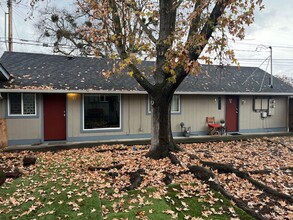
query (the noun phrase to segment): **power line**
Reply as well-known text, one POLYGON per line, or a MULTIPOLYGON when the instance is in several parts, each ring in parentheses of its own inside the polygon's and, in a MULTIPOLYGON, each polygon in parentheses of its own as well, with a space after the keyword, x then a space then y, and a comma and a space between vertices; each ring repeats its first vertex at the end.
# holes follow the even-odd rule
MULTIPOLYGON (((261 61, 264 59, 256 58, 236 58, 239 60, 249 60, 247 61, 252 60, 257 61, 261 61)), ((292 59, 282 58, 275 58, 277 59, 273 58, 274 61, 293 61, 293 57, 292 59)))
POLYGON ((251 45, 258 46, 262 45, 265 46, 269 47, 267 46, 272 46, 274 48, 290 49, 293 49, 293 45, 284 45, 278 44, 280 45, 274 44, 269 44, 265 43, 267 44, 259 43, 253 43, 249 42, 251 43, 241 41, 235 42, 231 40, 232 41, 228 40, 231 42, 235 44, 240 44, 251 45))

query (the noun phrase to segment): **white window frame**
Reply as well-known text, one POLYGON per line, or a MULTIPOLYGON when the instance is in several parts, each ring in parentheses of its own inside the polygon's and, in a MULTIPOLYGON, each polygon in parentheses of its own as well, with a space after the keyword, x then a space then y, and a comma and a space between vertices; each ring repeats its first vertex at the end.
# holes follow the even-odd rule
MULTIPOLYGON (((82 127, 83 131, 99 131, 116 130, 121 130, 122 118, 122 111, 121 106, 122 108, 121 101, 121 94, 83 94, 82 99, 82 127), (110 127, 100 128, 86 129, 85 127, 85 123, 84 116, 85 118, 84 109, 85 109, 84 102, 84 97, 87 96, 101 96, 105 97, 106 95, 117 96, 119 97, 119 127, 110 127)), ((99 100, 102 101, 104 100, 99 100)))
POLYGON ((21 95, 21 114, 11 114, 10 111, 10 96, 9 96, 10 94, 8 93, 8 116, 20 116, 24 117, 35 116, 37 115, 37 106, 36 93, 30 93, 28 94, 33 94, 34 96, 34 110, 35 110, 34 112, 36 113, 32 114, 24 114, 24 109, 23 94, 25 93, 20 93, 21 95))
MULTIPOLYGON (((172 103, 173 101, 173 97, 176 96, 178 96, 178 111, 175 111, 171 109, 171 115, 172 114, 177 114, 181 113, 181 96, 177 94, 174 94, 172 98, 172 103)), ((148 114, 151 114, 151 101, 152 103, 151 97, 152 96, 148 95, 148 114)), ((172 109, 172 104, 171 102, 171 107, 172 109)))

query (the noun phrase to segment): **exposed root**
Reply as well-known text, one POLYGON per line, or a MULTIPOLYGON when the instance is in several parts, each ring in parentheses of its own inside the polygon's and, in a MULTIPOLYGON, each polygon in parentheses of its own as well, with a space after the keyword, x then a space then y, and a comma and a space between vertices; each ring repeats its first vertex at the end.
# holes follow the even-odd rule
POLYGON ((268 170, 270 169, 261 170, 249 171, 249 174, 270 174, 276 171, 277 170, 281 170, 287 173, 293 173, 293 167, 282 167, 280 168, 279 168, 275 170, 268 170))
POLYGON ((213 189, 219 192, 228 199, 233 201, 237 206, 246 212, 250 215, 257 219, 261 220, 265 220, 267 218, 265 218, 256 212, 252 209, 249 208, 245 203, 240 200, 236 198, 231 194, 224 189, 220 184, 217 178, 212 171, 200 166, 189 166, 189 168, 190 172, 194 174, 196 178, 197 178, 204 181, 205 182, 213 189))
POLYGON ((23 166, 27 166, 34 165, 36 162, 37 158, 34 156, 25 156, 23 159, 23 166))
POLYGON ((107 152, 122 151, 126 151, 130 148, 124 147, 122 148, 114 148, 100 149, 96 149, 96 152, 100 153, 107 152))
POLYGON ((289 146, 288 146, 285 144, 281 142, 268 139, 269 138, 263 138, 263 140, 267 141, 269 143, 275 144, 279 144, 286 148, 287 148, 292 152, 293 152, 293 148, 289 146))
POLYGON ((3 170, 4 173, 6 178, 10 178, 15 179, 21 177, 23 174, 18 167, 13 167, 15 168, 8 168, 3 170))
POLYGON ((174 174, 166 172, 165 173, 164 172, 165 176, 163 179, 164 184, 165 182, 165 185, 167 185, 171 184, 174 178, 174 174))
POLYGON ((175 152, 184 151, 184 149, 182 148, 177 144, 173 141, 174 142, 170 141, 172 142, 165 143, 165 145, 163 145, 151 146, 149 150, 146 154, 145 156, 149 158, 158 160, 163 158, 168 157, 171 159, 170 156, 171 152, 175 152))
POLYGON ((178 144, 174 143, 170 145, 169 146, 169 151, 174 152, 178 152, 183 151, 183 147, 182 149, 178 144))
POLYGON ((2 169, 0 169, 0 186, 4 184, 6 179, 6 176, 2 169))
POLYGON ((243 171, 239 171, 239 170, 234 168, 229 164, 224 164, 209 162, 201 161, 203 165, 208 166, 213 169, 218 170, 219 173, 233 173, 237 175, 237 176, 247 180, 255 186, 261 190, 262 190, 271 195, 280 198, 278 199, 283 199, 289 201, 287 202, 293 203, 293 197, 289 195, 282 193, 258 181, 254 179, 249 176, 249 173, 243 171))
POLYGON ((170 153, 169 154, 168 156, 172 164, 182 166, 180 161, 174 154, 170 153))
POLYGON ((125 187, 125 190, 132 190, 138 188, 141 184, 143 180, 143 178, 142 174, 145 174, 145 170, 143 169, 139 169, 135 172, 133 172, 129 173, 130 177, 130 182, 131 184, 127 187, 125 187))
POLYGON ((190 159, 194 160, 195 159, 200 160, 200 159, 197 155, 193 154, 189 154, 190 159))
POLYGON ((90 171, 102 170, 105 171, 113 169, 120 169, 124 166, 121 164, 116 164, 118 165, 114 165, 106 167, 99 167, 89 166, 88 169, 90 171))

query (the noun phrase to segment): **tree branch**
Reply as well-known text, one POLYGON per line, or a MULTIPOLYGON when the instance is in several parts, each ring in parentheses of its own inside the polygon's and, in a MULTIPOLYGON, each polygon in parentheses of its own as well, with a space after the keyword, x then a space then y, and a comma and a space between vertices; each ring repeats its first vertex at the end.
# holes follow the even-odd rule
MULTIPOLYGON (((217 1, 217 2, 212 11, 209 17, 205 23, 201 31, 200 30, 200 35, 205 40, 202 45, 197 45, 190 50, 190 58, 193 60, 197 60, 204 48, 208 43, 208 42, 218 23, 218 19, 222 16, 229 2, 228 0, 225 0, 221 1, 217 1)), ((192 22, 191 26, 193 27, 190 31, 190 35, 191 37, 192 33, 197 25, 198 19, 197 20, 196 18, 192 20, 192 22)))
POLYGON ((111 4, 109 4, 112 10, 113 10, 112 14, 113 18, 114 29, 114 33, 117 37, 117 41, 116 46, 118 52, 120 56, 123 60, 127 58, 128 56, 125 45, 123 43, 122 39, 123 33, 120 18, 117 6, 115 0, 110 0, 109 3, 111 4))
POLYGON ((151 94, 153 90, 153 86, 146 78, 137 67, 133 64, 129 64, 129 66, 133 72, 133 76, 138 83, 150 94, 151 94))
MULTIPOLYGON (((118 43, 116 43, 117 50, 122 60, 124 60, 128 58, 129 56, 126 51, 126 46, 123 44, 121 36, 123 35, 122 30, 120 19, 118 11, 116 4, 114 0, 110 0, 110 6, 113 11, 112 16, 113 14, 114 32, 117 37, 118 35, 117 40, 118 43)), ((128 65, 133 72, 133 76, 138 83, 149 93, 152 91, 152 86, 141 72, 135 65, 131 63, 131 64, 128 65)))
POLYGON ((178 0, 178 2, 174 4, 174 8, 178 9, 177 8, 183 3, 183 0, 178 0))
POLYGON ((198 27, 200 22, 201 14, 202 11, 204 11, 200 8, 202 0, 198 0, 194 6, 193 14, 194 13, 196 13, 196 16, 192 19, 189 32, 188 35, 188 41, 189 41, 193 34, 197 34, 198 32, 198 27))
POLYGON ((126 3, 128 7, 132 8, 135 12, 134 13, 137 19, 143 30, 149 38, 155 45, 157 41, 157 39, 152 35, 152 31, 151 31, 140 17, 138 12, 142 10, 138 8, 136 4, 136 2, 132 2, 130 5, 130 3, 126 3))

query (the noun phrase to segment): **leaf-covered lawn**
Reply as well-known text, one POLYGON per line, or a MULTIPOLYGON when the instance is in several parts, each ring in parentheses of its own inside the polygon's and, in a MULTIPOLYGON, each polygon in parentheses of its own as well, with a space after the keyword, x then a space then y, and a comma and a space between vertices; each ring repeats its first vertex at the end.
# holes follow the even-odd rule
MULTIPOLYGON (((268 139, 256 139, 245 141, 187 144, 181 145, 186 151, 175 154, 183 166, 172 164, 168 158, 156 161, 143 157, 149 146, 127 146, 119 145, 109 146, 105 145, 92 148, 65 150, 53 152, 27 152, 13 153, 1 152, 0 167, 4 169, 16 167, 24 174, 17 179, 7 179, 4 185, 0 186, 0 211, 1 219, 125 219, 251 219, 248 215, 218 193, 210 189, 208 183, 196 178, 189 172, 188 165, 202 165, 202 161, 208 161, 232 165, 236 170, 251 172, 250 177, 280 192, 289 196, 293 194, 293 187, 292 169, 293 165, 292 148, 290 137, 268 139), (23 167, 22 158, 28 155, 33 155, 37 157, 37 163, 28 167, 23 167), (134 178, 133 173, 142 169, 137 190, 128 190, 134 178), (172 176, 169 180, 170 185, 166 185, 166 176, 172 176), (191 153, 199 158, 190 157, 191 153)), ((275 197, 261 190, 247 180, 239 177, 233 173, 218 173, 217 170, 213 170, 221 185, 231 194, 267 219, 293 219, 293 206, 288 200, 275 197)))

